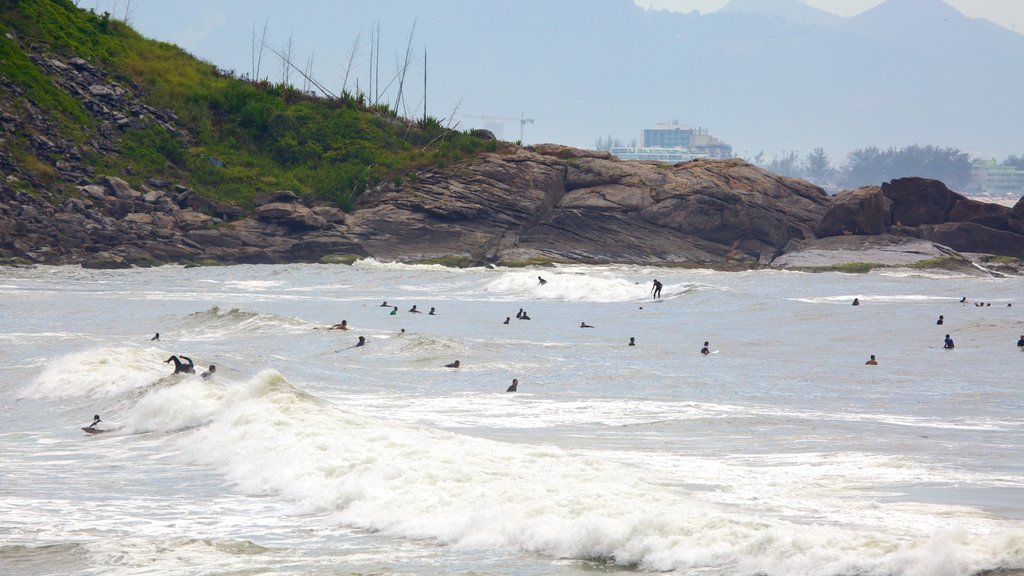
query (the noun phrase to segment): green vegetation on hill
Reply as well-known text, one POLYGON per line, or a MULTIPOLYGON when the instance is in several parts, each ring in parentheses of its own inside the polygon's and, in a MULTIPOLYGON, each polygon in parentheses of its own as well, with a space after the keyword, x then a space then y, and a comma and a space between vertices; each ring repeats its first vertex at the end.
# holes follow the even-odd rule
POLYGON ((123 87, 138 86, 136 93, 148 105, 173 112, 187 135, 176 135, 157 125, 122 132, 115 155, 87 152, 83 161, 103 173, 132 175, 128 179, 160 178, 188 185, 204 196, 245 205, 255 196, 271 190, 286 189, 348 209, 367 187, 383 180, 400 182, 420 167, 445 165, 457 159, 498 148, 496 142, 445 129, 435 117, 409 122, 384 105, 369 106, 362 95, 343 94, 339 99, 313 97, 292 87, 238 79, 194 58, 176 46, 142 37, 123 22, 76 7, 70 0, 0 0, 0 75, 21 88, 67 139, 79 144, 87 141, 99 127, 80 102, 59 86, 27 57, 21 49, 35 43, 59 58, 80 57, 105 70, 123 87), (15 40, 2 36, 10 31, 15 40))

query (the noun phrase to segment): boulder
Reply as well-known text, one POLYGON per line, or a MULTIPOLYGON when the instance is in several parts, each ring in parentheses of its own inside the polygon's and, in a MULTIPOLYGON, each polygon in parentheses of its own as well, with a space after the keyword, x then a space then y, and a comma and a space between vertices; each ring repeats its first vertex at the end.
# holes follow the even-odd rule
POLYGON ((972 222, 992 228, 1007 230, 1011 209, 1003 206, 972 200, 949 190, 941 181, 930 179, 913 177, 896 179, 881 185, 882 192, 891 202, 891 223, 905 226, 934 225, 950 222, 972 222))
POLYGON ((277 203, 301 203, 302 199, 298 195, 291 191, 277 191, 258 196, 252 200, 255 208, 266 204, 277 203))
POLYGON ((84 195, 89 197, 95 200, 102 201, 106 200, 105 188, 98 185, 86 185, 78 187, 79 191, 84 195))
POLYGON ((867 186, 851 191, 844 191, 831 198, 828 209, 814 230, 814 234, 819 238, 851 234, 858 235, 872 235, 884 233, 890 224, 889 217, 890 200, 886 198, 878 186, 867 186))
POLYGON ((109 191, 117 198, 130 200, 143 197, 141 193, 132 189, 128 183, 121 179, 113 176, 104 176, 101 180, 106 186, 109 191))
POLYGON ((327 226, 327 221, 302 204, 297 204, 278 202, 264 204, 257 207, 255 211, 256 217, 261 220, 268 221, 286 226, 292 229, 321 229, 327 226))
POLYGON ((922 231, 923 236, 961 252, 979 253, 1012 256, 1024 260, 1024 237, 1011 231, 993 229, 973 222, 949 222, 937 225, 925 227, 922 231))
POLYGON ((480 139, 496 141, 497 139, 493 132, 489 130, 485 129, 473 129, 470 133, 472 136, 480 139))

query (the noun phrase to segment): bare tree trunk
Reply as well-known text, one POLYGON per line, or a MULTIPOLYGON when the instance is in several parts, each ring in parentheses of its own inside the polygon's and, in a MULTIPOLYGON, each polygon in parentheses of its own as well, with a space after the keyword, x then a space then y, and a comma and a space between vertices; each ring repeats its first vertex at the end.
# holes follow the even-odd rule
POLYGON ((425 127, 427 118, 427 52, 424 47, 424 71, 423 76, 424 80, 423 101, 423 121, 425 127))
POLYGON ((253 28, 251 53, 252 67, 252 80, 257 83, 260 79, 262 58, 267 45, 266 41, 268 28, 269 17, 264 23, 257 48, 255 28, 253 28))
POLYGON ((416 21, 414 20, 408 36, 407 45, 402 63, 401 63, 399 75, 398 93, 396 97, 396 102, 393 110, 397 113, 400 107, 404 89, 404 81, 409 68, 412 62, 412 50, 414 34, 416 26, 416 21))
POLYGON ((303 91, 308 93, 310 90, 311 80, 312 76, 312 72, 315 56, 315 49, 314 51, 307 60, 304 76, 304 80, 303 91))
POLYGON ((278 55, 281 60, 281 84, 286 87, 290 85, 290 72, 293 67, 292 63, 293 45, 293 36, 290 34, 281 51, 278 55))
POLYGON ((379 20, 376 23, 376 37, 375 48, 376 52, 375 59, 375 64, 376 68, 375 72, 376 80, 375 85, 376 91, 374 95, 374 105, 378 104, 380 93, 379 67, 380 57, 379 55, 380 51, 380 47, 381 33, 379 20))
POLYGON ((344 94, 347 88, 347 83, 357 53, 360 45, 361 37, 361 32, 356 37, 350 50, 348 56, 347 64, 343 78, 343 83, 341 93, 344 94))

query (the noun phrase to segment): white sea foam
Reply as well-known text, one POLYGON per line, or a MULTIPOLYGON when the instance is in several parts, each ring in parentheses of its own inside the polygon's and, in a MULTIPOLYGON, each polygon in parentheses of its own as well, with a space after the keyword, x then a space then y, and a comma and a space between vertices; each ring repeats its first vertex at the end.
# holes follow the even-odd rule
MULTIPOLYGON (((651 285, 614 274, 614 270, 599 274, 586 274, 579 272, 564 272, 560 270, 533 270, 504 272, 497 278, 486 283, 485 291, 511 299, 551 300, 587 302, 618 302, 643 301, 651 296, 651 285), (543 277, 547 282, 541 285, 538 276, 543 277)), ((661 295, 663 299, 671 299, 709 287, 696 284, 683 282, 681 283, 665 283, 661 295)))
POLYGON ((307 332, 315 325, 303 320, 284 317, 235 308, 223 310, 215 306, 204 311, 192 313, 172 325, 172 330, 167 330, 164 334, 175 334, 180 337, 198 341, 207 340, 217 340, 241 334, 269 333, 278 334, 297 334, 307 332))
MULTIPOLYGON (((654 463, 636 454, 630 463, 610 454, 488 441, 346 413, 294 388, 272 370, 254 377, 230 397, 197 388, 200 383, 160 391, 152 404, 172 413, 190 414, 160 423, 171 431, 208 421, 181 438, 178 445, 192 461, 214 466, 245 493, 280 496, 295 503, 297 513, 327 514, 338 523, 404 537, 433 539, 459 549, 509 548, 568 558, 602 558, 651 570, 706 569, 711 573, 734 572, 778 574, 855 573, 936 574, 951 562, 979 569, 999 555, 1011 562, 1024 562, 1024 551, 1005 547, 1008 540, 1024 538, 1024 529, 951 507, 944 515, 925 505, 904 504, 881 507, 869 500, 850 505, 850 490, 894 481, 886 469, 908 482, 936 472, 898 458, 867 455, 805 455, 806 463, 730 461, 664 457, 654 463), (830 513, 822 526, 785 520, 787 516, 815 518, 817 506, 839 505, 845 513, 830 513), (717 486, 725 493, 708 498, 679 486, 680 481, 717 486)), ((157 415, 146 399, 129 419, 154 422, 157 415)))
POLYGON ((109 397, 142 387, 167 374, 167 369, 162 362, 168 357, 167 353, 155 348, 140 349, 128 348, 98 348, 73 354, 51 361, 36 378, 19 392, 19 397, 44 399, 84 397, 109 397))

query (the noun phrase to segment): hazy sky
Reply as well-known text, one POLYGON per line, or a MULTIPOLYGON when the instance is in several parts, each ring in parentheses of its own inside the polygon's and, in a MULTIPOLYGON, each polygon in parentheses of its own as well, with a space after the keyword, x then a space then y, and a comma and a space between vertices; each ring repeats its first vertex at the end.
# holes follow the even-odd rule
MULTIPOLYGON (((360 41, 348 90, 368 88, 368 32, 374 22, 384 22, 383 73, 388 74, 416 21, 413 71, 419 80, 423 49, 431 49, 430 101, 416 81, 406 90, 401 113, 409 117, 427 105, 430 115, 452 121, 459 129, 496 126, 501 138, 529 143, 552 142, 591 148, 598 136, 613 136, 627 142, 643 128, 671 120, 702 128, 732 144, 736 153, 808 151, 820 145, 835 159, 864 146, 904 146, 915 143, 957 147, 989 158, 1018 153, 1023 118, 1002 103, 1018 91, 997 89, 1014 83, 1001 82, 999 73, 981 77, 973 97, 949 103, 946 109, 935 108, 954 91, 941 90, 926 108, 895 98, 888 109, 906 111, 900 122, 885 122, 875 99, 858 96, 860 86, 830 85, 833 103, 845 102, 850 114, 864 115, 854 130, 830 128, 799 130, 786 128, 800 122, 823 122, 828 119, 791 118, 765 106, 781 93, 777 86, 758 96, 733 89, 728 101, 705 102, 699 90, 667 99, 658 91, 646 99, 624 89, 594 91, 617 77, 627 77, 638 86, 641 78, 661 79, 643 59, 630 59, 628 51, 603 49, 624 39, 608 15, 641 14, 630 5, 687 12, 718 10, 729 0, 536 0, 498 5, 494 0, 287 0, 81 0, 80 5, 122 17, 127 7, 131 24, 145 36, 175 43, 191 53, 226 70, 247 74, 253 66, 252 34, 267 22, 269 46, 279 49, 294 36, 296 61, 312 68, 313 76, 336 92, 340 90, 347 56, 360 41), (534 54, 531 66, 514 55, 531 54, 532 46, 552 46, 552 38, 574 41, 554 58, 534 54), (968 130, 954 130, 955 120, 969 113, 976 116, 971 125, 984 136, 970 140, 968 130), (567 30, 558 28, 568 13, 588 25, 567 30), (487 19, 492 6, 501 8, 502 20, 487 19), (473 13, 469 21, 460 20, 461 10, 473 13), (999 115, 991 126, 979 119, 999 115), (582 11, 580 6, 601 6, 602 10, 582 11), (552 13, 549 19, 535 17, 538 11, 552 13), (536 122, 521 123, 522 114, 536 122)), ((1024 31, 1024 0, 948 0, 965 15, 1024 31)), ((883 0, 806 0, 808 5, 849 17, 880 4, 883 0)), ((690 72, 728 84, 707 59, 688 64, 690 72)), ((279 58, 267 53, 259 76, 275 81, 281 77, 279 58)), ((893 71, 889 77, 861 76, 867 83, 891 86, 910 77, 893 71)), ((954 74, 966 64, 955 61, 944 64, 939 74, 954 74)), ((867 65, 859 61, 850 63, 859 74, 867 65)), ((794 81, 810 87, 813 79, 797 77, 794 81)), ((913 74, 936 74, 922 65, 913 74)), ((301 87, 302 79, 292 73, 291 82, 301 87)), ((394 92, 385 91, 386 98, 394 102, 394 92)), ((764 67, 744 73, 757 76, 764 67)))
MULTIPOLYGON (((1024 0, 946 0, 946 3, 953 6, 964 15, 974 18, 984 18, 1012 30, 1024 32, 1024 0)), ((636 4, 646 8, 665 9, 686 12, 697 10, 701 12, 715 11, 727 4, 730 0, 635 0, 636 4)), ((880 4, 883 0, 803 0, 805 4, 843 16, 852 16, 880 4)))

